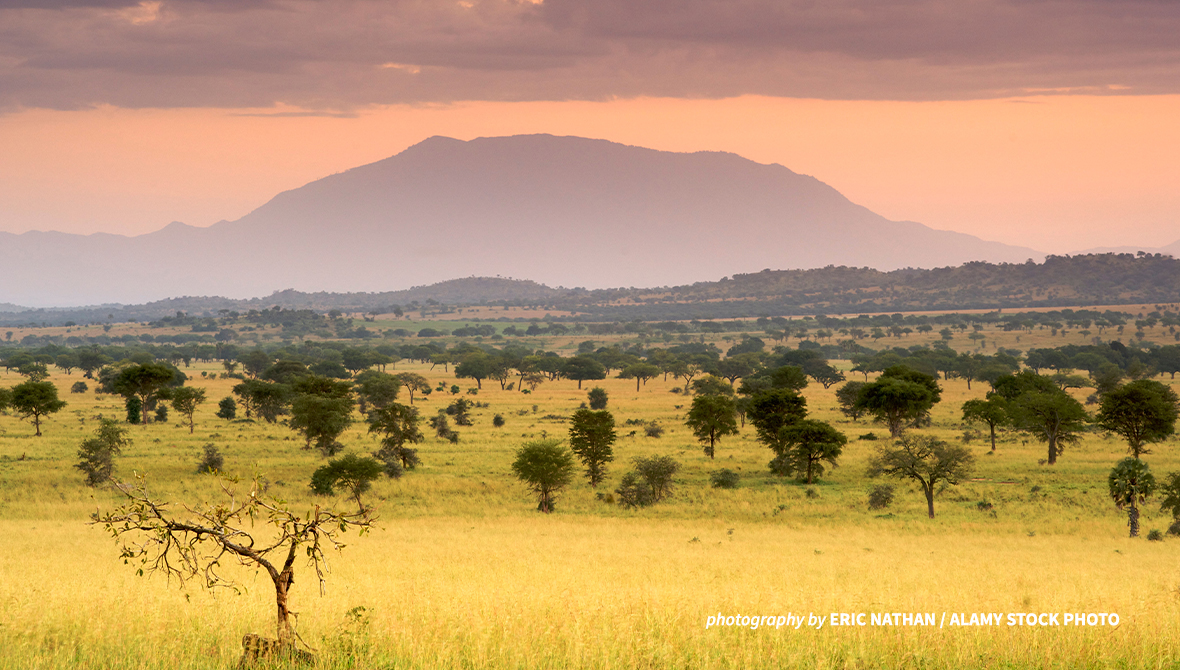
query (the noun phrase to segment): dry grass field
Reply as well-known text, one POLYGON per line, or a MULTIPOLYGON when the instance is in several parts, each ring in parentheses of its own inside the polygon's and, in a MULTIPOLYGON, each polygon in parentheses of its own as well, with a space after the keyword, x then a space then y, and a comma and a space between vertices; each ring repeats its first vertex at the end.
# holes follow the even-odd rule
MULTIPOLYGON (((933 520, 918 489, 897 481, 897 500, 888 510, 868 510, 868 457, 889 433, 881 425, 846 420, 835 411, 834 392, 813 383, 805 392, 813 416, 831 422, 851 439, 838 467, 811 487, 769 474, 770 451, 754 441, 752 428, 722 441, 710 462, 682 422, 691 398, 673 391, 675 380, 653 379, 636 393, 634 380, 587 382, 607 389, 620 434, 604 492, 612 491, 634 456, 671 455, 682 464, 671 499, 635 512, 604 502, 581 480, 561 495, 554 515, 537 514, 536 503, 510 473, 513 452, 528 438, 566 435, 568 417, 586 397, 573 381, 547 382, 531 394, 502 390, 492 381, 470 399, 485 403, 456 445, 430 436, 418 449, 424 465, 399 480, 380 480, 366 497, 381 515, 377 529, 332 555, 326 596, 320 596, 309 571, 297 572, 292 598, 301 638, 318 652, 320 668, 881 668, 1180 668, 1180 540, 1129 540, 1124 515, 1106 498, 1106 472, 1126 451, 1120 440, 1094 432, 1067 448, 1056 467, 1040 466, 1044 445, 1007 433, 993 456, 982 436, 967 442, 978 458, 974 479, 939 495, 933 520), (706 626, 708 616, 827 615, 832 613, 934 613, 935 626, 706 626), (1118 613, 1119 626, 947 626, 951 613, 1118 613), (737 490, 711 489, 708 474, 725 467, 742 473, 737 490), (658 421, 667 431, 657 439, 626 421, 658 421), (491 426, 496 412, 507 420, 502 429, 491 426)), ((70 405, 44 423, 42 438, 11 414, 0 417, 0 668, 224 668, 236 664, 244 632, 273 633, 273 592, 266 576, 241 570, 244 593, 168 583, 162 576, 139 577, 119 559, 115 543, 87 518, 120 502, 117 492, 85 487, 74 454, 102 417, 121 417, 121 397, 67 393, 79 374, 51 376, 70 405)), ((264 477, 270 492, 298 509, 349 502, 312 496, 307 481, 323 460, 285 426, 217 419, 213 412, 236 380, 213 378, 220 365, 195 364, 185 372, 209 393, 192 434, 178 420, 130 428, 133 444, 118 461, 118 476, 145 475, 152 492, 165 499, 196 503, 219 495, 217 478, 194 473, 203 444, 221 447, 229 475, 264 477)), ((926 433, 961 442, 960 405, 987 387, 950 380, 926 433)), ((1081 343, 1081 335, 994 334, 983 349, 1081 343)), ((1180 469, 1180 443, 1159 444, 1147 460, 1157 475, 1180 469)), ((341 439, 350 451, 365 454, 377 448, 359 420, 341 439)), ((471 381, 404 361, 397 368, 468 389, 471 381)), ((1143 519, 1144 532, 1171 523, 1149 501, 1143 519)), ((430 416, 452 398, 438 391, 417 405, 430 416)), ((553 350, 574 347, 584 336, 529 341, 553 350)), ((1172 336, 1157 326, 1151 336, 1170 343, 1172 336)), ((917 344, 916 336, 879 343, 917 344)), ((21 380, 12 372, 0 386, 21 380)))

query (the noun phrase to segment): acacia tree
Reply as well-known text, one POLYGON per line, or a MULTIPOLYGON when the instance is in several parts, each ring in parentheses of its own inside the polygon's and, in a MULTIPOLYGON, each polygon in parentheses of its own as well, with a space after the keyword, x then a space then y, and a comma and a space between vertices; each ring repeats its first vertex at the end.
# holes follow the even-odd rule
POLYGON ((997 380, 995 385, 996 393, 1008 400, 1008 414, 1015 427, 1046 443, 1048 447, 1047 463, 1053 466, 1064 449, 1064 444, 1077 441, 1089 418, 1081 404, 1071 396, 1057 387, 1050 379, 1028 371, 1024 371, 1016 375, 1008 375, 997 380))
POLYGON ((753 396, 748 411, 748 415, 755 428, 757 439, 777 454, 783 453, 785 449, 782 440, 781 428, 804 419, 807 415, 806 400, 793 390, 783 388, 764 391, 753 396))
POLYGON ((380 477, 384 468, 376 459, 369 457, 360 457, 354 454, 348 454, 340 458, 332 460, 314 471, 309 485, 317 495, 333 495, 337 486, 348 490, 362 512, 365 508, 360 496, 371 488, 372 481, 380 477))
POLYGON ((352 528, 364 534, 376 520, 371 507, 347 514, 318 507, 302 513, 293 511, 284 503, 267 495, 256 478, 247 493, 241 494, 228 479, 222 482, 223 501, 192 506, 173 503, 149 496, 144 478, 137 476, 134 483, 116 485, 128 501, 109 513, 94 512, 91 523, 102 526, 116 538, 124 561, 138 561, 140 574, 158 572, 183 581, 198 577, 207 587, 237 587, 236 583, 220 573, 221 561, 229 555, 247 567, 264 570, 271 579, 275 592, 277 637, 280 647, 294 654, 296 635, 290 621, 289 592, 294 579, 296 558, 304 555, 324 594, 327 548, 341 549, 340 536, 352 528))
POLYGON ((1128 515, 1128 526, 1131 539, 1139 535, 1139 514, 1138 504, 1145 502, 1147 498, 1155 492, 1156 482, 1146 463, 1134 457, 1127 457, 1120 461, 1112 470, 1108 477, 1109 494, 1120 511, 1126 508, 1128 515))
POLYGON ((416 408, 396 403, 391 403, 384 407, 372 410, 368 416, 369 434, 376 433, 382 435, 381 448, 372 455, 384 464, 384 472, 388 477, 399 478, 405 469, 414 469, 420 462, 416 450, 405 445, 424 442, 424 436, 419 427, 421 418, 416 408))
POLYGON ((127 398, 135 397, 139 399, 143 413, 143 425, 149 423, 148 414, 161 390, 175 382, 177 371, 165 365, 154 363, 148 363, 140 365, 131 365, 120 371, 113 381, 112 385, 114 392, 127 398))
POLYGON ((805 480, 807 484, 812 484, 815 477, 822 476, 824 472, 823 461, 835 467, 836 462, 848 440, 846 436, 825 422, 805 419, 780 428, 780 439, 784 450, 769 463, 771 471, 779 475, 794 475, 800 480, 805 480))
POLYGON ((66 402, 59 400, 56 386, 49 381, 27 381, 13 387, 8 402, 25 420, 31 419, 35 427, 35 436, 41 437, 41 418, 59 411, 66 406, 66 402))
POLYGON ((910 479, 920 484, 927 500, 929 517, 934 518, 934 495, 941 486, 956 485, 970 474, 974 464, 974 457, 965 447, 952 445, 929 436, 902 435, 893 446, 882 445, 870 463, 867 475, 873 477, 883 474, 903 479, 910 479))
POLYGON ((356 375, 354 389, 358 401, 359 409, 362 414, 367 414, 370 405, 376 408, 384 407, 396 400, 402 384, 401 380, 390 374, 373 370, 369 370, 356 375))
POLYGON ((199 405, 205 402, 206 398, 206 393, 204 389, 186 386, 178 388, 172 391, 171 396, 171 402, 175 410, 186 417, 188 421, 191 435, 194 431, 194 414, 199 405))
POLYGON ((596 360, 588 356, 575 356, 566 360, 561 366, 561 374, 568 379, 577 380, 579 391, 582 387, 582 382, 589 380, 601 380, 606 378, 606 368, 596 360))
POLYGON ((984 400, 977 399, 967 400, 962 406, 962 414, 964 422, 985 424, 989 429, 992 453, 996 451, 996 428, 1006 423, 1009 419, 1006 401, 1000 395, 991 394, 984 400))
POLYGON ((662 372, 659 367, 651 363, 639 362, 624 367, 619 373, 618 378, 623 379, 636 379, 636 391, 639 392, 641 383, 645 384, 648 380, 659 376, 662 372))
POLYGON ((857 401, 861 390, 866 384, 866 382, 856 381, 849 381, 836 390, 835 394, 840 412, 855 422, 868 410, 857 405, 857 401))
POLYGON ((592 487, 596 487, 604 479, 606 472, 606 464, 614 459, 612 446, 616 439, 614 416, 607 410, 596 411, 587 409, 579 409, 572 415, 569 433, 571 449, 585 465, 587 479, 592 487))
POLYGON ((712 459, 715 457, 715 444, 722 436, 738 434, 736 405, 732 398, 722 395, 699 395, 694 398, 685 422, 698 440, 704 444, 704 453, 712 459))
POLYGON ((891 436, 896 438, 908 427, 922 420, 940 399, 940 388, 933 377, 901 365, 887 368, 876 381, 866 384, 861 388, 856 402, 858 407, 863 409, 888 426, 891 436))
POLYGON ((288 426, 304 435, 306 442, 305 448, 311 449, 313 441, 323 455, 332 457, 344 447, 336 440, 352 422, 353 401, 350 396, 350 385, 346 382, 338 382, 324 377, 308 376, 297 381, 293 387, 298 393, 291 404, 291 418, 288 426))
POLYGON ((1178 411, 1177 407, 1178 399, 1174 391, 1159 382, 1151 380, 1136 380, 1107 393, 1103 397, 1096 421, 1104 429, 1117 434, 1127 440, 1129 449, 1133 457, 1137 459, 1143 454, 1150 453, 1145 447, 1150 443, 1159 442, 1174 434, 1178 411))
POLYGON ((427 379, 419 374, 405 372, 407 373, 401 373, 395 376, 407 390, 411 406, 413 404, 415 392, 429 393, 431 388, 427 379))
POLYGON ((467 355, 456 367, 455 377, 460 378, 474 378, 477 382, 477 388, 482 389, 482 379, 487 378, 493 374, 495 367, 493 358, 484 352, 481 351, 467 355))

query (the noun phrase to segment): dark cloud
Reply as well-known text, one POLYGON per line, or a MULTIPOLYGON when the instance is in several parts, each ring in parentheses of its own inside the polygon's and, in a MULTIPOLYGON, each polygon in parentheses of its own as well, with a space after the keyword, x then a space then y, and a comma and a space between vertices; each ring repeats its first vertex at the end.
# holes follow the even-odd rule
POLYGON ((367 104, 464 100, 596 99, 633 96, 716 97, 744 94, 867 99, 953 99, 1015 95, 1031 92, 1170 93, 1180 90, 1180 3, 1151 0, 651 0, 546 0, 542 5, 524 0, 167 1, 130 3, 116 0, 0 0, 0 107, 171 106, 263 106, 285 103, 309 108, 343 110, 367 104))

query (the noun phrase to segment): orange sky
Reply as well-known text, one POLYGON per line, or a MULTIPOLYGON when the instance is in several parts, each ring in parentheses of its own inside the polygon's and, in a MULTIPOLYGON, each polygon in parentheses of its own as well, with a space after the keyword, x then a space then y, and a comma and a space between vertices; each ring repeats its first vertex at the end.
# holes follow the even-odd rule
POLYGON ((354 116, 274 116, 275 110, 157 109, 30 110, 0 117, 0 231, 21 232, 31 229, 139 234, 178 220, 198 226, 238 218, 282 190, 395 153, 433 134, 460 138, 538 132, 587 136, 671 151, 727 150, 760 162, 775 162, 825 181, 854 201, 890 218, 910 220, 1055 253, 1112 245, 1161 246, 1180 239, 1180 167, 1174 157, 1180 154, 1180 96, 1073 96, 971 101, 905 102, 808 100, 752 96, 715 100, 647 98, 601 102, 479 102, 421 106, 397 105, 365 108, 354 116))

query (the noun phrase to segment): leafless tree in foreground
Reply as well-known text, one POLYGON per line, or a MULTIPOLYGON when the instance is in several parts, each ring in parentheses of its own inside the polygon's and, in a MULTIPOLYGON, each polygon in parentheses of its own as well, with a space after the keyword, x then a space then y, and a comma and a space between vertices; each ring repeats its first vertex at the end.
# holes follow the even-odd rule
POLYGON ((274 584, 277 613, 277 646, 287 654, 295 654, 296 636, 290 620, 289 591, 294 581, 295 562, 300 549, 307 556, 307 565, 315 570, 322 596, 325 590, 326 548, 344 549, 339 537, 352 528, 364 535, 376 520, 370 506, 353 513, 341 513, 315 507, 301 515, 290 510, 285 502, 265 494, 257 476, 246 494, 239 493, 234 479, 222 480, 223 501, 193 507, 150 498, 144 477, 137 475, 134 482, 116 484, 129 501, 107 514, 93 513, 92 523, 102 526, 115 537, 125 563, 139 561, 138 574, 161 572, 182 582, 199 577, 207 587, 228 587, 239 591, 237 583, 221 574, 222 560, 230 557, 246 567, 265 570, 274 584))

